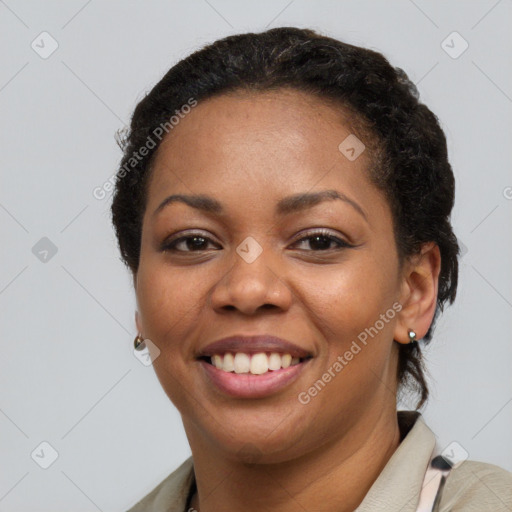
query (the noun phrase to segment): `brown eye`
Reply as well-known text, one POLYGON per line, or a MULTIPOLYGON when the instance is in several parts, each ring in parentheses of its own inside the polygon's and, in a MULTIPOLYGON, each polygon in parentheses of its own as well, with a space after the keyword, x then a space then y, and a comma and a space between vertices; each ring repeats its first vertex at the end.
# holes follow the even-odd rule
POLYGON ((309 243, 312 251, 316 251, 339 250, 344 248, 353 247, 342 239, 331 234, 327 231, 320 230, 308 233, 307 236, 304 237, 295 242, 294 245, 306 241, 309 243), (331 244, 335 244, 334 248, 331 244))
POLYGON ((173 240, 164 242, 161 248, 162 251, 185 252, 196 252, 206 250, 209 242, 213 243, 210 238, 199 234, 193 234, 188 236, 183 236, 173 240))

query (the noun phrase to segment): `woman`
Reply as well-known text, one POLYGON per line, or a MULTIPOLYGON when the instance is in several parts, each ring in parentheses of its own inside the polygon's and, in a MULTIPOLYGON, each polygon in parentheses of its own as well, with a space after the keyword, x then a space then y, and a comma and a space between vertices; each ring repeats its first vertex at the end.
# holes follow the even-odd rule
POLYGON ((454 200, 454 179, 447 155, 445 137, 434 114, 418 100, 418 92, 402 70, 392 67, 381 54, 298 28, 278 28, 261 33, 230 36, 200 50, 175 65, 136 107, 117 177, 112 212, 122 258, 132 272, 138 305, 136 348, 148 350, 161 385, 181 414, 193 455, 129 511, 315 511, 512 510, 512 474, 496 466, 440 454, 433 435, 418 411, 429 397, 418 340, 428 344, 438 312, 456 297, 458 245, 449 220, 454 200), (397 398, 408 392, 418 393, 417 410, 397 412, 397 398))

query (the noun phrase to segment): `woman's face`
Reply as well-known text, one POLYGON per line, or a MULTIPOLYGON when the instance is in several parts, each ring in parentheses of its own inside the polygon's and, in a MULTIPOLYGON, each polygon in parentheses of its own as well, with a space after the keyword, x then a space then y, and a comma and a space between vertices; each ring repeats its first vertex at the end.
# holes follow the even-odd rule
POLYGON ((153 365, 164 390, 182 414, 188 438, 234 458, 242 456, 248 445, 268 461, 289 460, 336 440, 360 421, 371 421, 372 414, 395 407, 397 353, 393 343, 403 285, 395 246, 390 208, 381 192, 370 181, 367 174, 368 154, 350 138, 338 149, 351 133, 339 111, 309 94, 282 89, 275 92, 218 96, 201 102, 175 126, 159 148, 150 184, 143 223, 140 264, 136 278, 139 330, 161 350, 153 365), (208 348, 212 342, 234 335, 267 335, 282 338, 295 346, 247 343, 208 348), (173 195, 205 196, 220 207, 200 208, 177 199, 158 209, 166 198, 173 195), (216 368, 208 361, 215 351, 229 370, 233 353, 237 372, 216 368), (335 190, 341 199, 328 196, 292 202, 291 197, 335 190), (301 359, 287 368, 265 371, 266 365, 287 366, 292 351, 301 359), (246 373, 255 352, 267 354, 258 356, 252 373, 246 373))

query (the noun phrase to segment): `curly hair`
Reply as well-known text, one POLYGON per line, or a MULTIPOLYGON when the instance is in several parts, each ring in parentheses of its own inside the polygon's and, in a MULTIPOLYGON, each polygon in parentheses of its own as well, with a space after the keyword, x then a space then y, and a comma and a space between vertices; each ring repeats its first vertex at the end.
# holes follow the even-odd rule
MULTIPOLYGON (((248 33, 229 36, 205 46, 174 65, 143 99, 136 105, 128 132, 119 131, 117 141, 124 153, 116 176, 111 213, 122 259, 135 276, 139 266, 142 225, 152 164, 160 143, 154 141, 155 133, 186 105, 217 95, 240 91, 267 91, 290 88, 316 95, 350 117, 355 133, 364 139, 370 155, 369 178, 383 193, 391 207, 395 240, 399 261, 418 253, 425 242, 435 242, 440 249, 441 261, 436 309, 432 323, 422 341, 426 344, 431 341, 434 325, 446 302, 452 303, 455 299, 458 279, 458 244, 449 221, 454 202, 454 176, 447 157, 446 139, 437 117, 423 104, 418 101, 419 92, 402 69, 392 66, 382 54, 372 50, 348 44, 308 29, 281 27, 258 33, 248 33)), ((416 408, 422 408, 429 395, 422 352, 418 343, 399 344, 397 372, 398 392, 409 391, 419 396, 416 408)))

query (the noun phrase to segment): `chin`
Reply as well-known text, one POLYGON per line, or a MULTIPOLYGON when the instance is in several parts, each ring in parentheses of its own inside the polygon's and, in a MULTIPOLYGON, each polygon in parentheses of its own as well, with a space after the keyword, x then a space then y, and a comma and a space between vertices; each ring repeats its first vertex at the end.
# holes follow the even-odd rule
POLYGON ((278 415, 275 409, 264 412, 231 410, 230 414, 215 415, 215 421, 207 424, 200 420, 201 437, 209 444, 215 447, 215 451, 222 452, 228 459, 246 463, 277 463, 291 460, 302 454, 304 447, 301 441, 305 433, 297 418, 283 408, 278 415))

